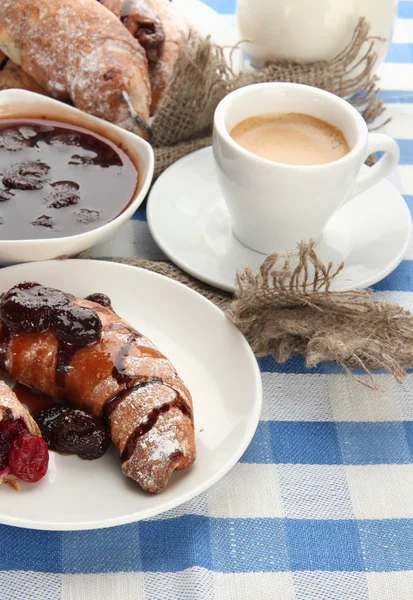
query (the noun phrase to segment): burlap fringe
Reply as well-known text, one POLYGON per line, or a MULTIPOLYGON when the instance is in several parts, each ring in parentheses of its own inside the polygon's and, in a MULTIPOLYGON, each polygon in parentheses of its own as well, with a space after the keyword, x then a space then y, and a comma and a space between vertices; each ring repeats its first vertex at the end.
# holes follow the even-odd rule
MULTIPOLYGON (((344 292, 330 291, 331 284, 343 266, 324 265, 318 258, 314 250, 314 244, 301 242, 299 246, 298 263, 295 267, 291 258, 281 258, 276 254, 269 255, 263 263, 258 274, 254 275, 249 269, 238 276, 236 298, 226 312, 244 334, 256 355, 261 356, 271 353, 278 362, 283 362, 295 354, 304 355, 308 369, 324 361, 334 361, 347 372, 353 367, 358 367, 371 376, 371 370, 381 369, 391 373, 400 384, 404 381, 406 368, 413 368, 413 315, 401 307, 387 302, 371 301, 371 292, 366 290, 352 290, 344 292)), ((378 388, 372 378, 370 387, 378 388)))
POLYGON ((372 370, 385 370, 394 376, 400 384, 405 380, 405 368, 413 368, 413 315, 398 305, 371 300, 371 292, 365 290, 331 291, 331 284, 344 265, 323 264, 316 255, 313 242, 308 243, 300 242, 297 253, 286 258, 274 253, 265 259, 257 275, 248 269, 237 276, 236 296, 215 289, 183 273, 178 267, 162 262, 118 258, 114 261, 147 269, 164 275, 187 285, 218 305, 242 332, 258 357, 272 354, 277 362, 284 362, 294 355, 304 355, 307 368, 312 368, 324 361, 334 361, 346 372, 351 373, 351 367, 357 367, 370 376, 370 383, 360 382, 374 389, 380 389, 372 377, 372 370))
POLYGON ((210 144, 214 111, 221 99, 235 89, 249 84, 272 81, 281 81, 303 83, 324 89, 347 99, 360 110, 367 123, 373 123, 385 110, 383 103, 378 97, 377 77, 371 73, 377 57, 373 49, 373 41, 369 34, 369 23, 364 19, 360 19, 351 40, 345 49, 332 60, 304 64, 290 61, 281 61, 269 64, 258 70, 244 70, 236 76, 228 65, 223 48, 213 44, 209 38, 203 40, 192 30, 186 44, 181 44, 179 55, 167 93, 161 103, 151 126, 156 159, 155 177, 176 160, 195 150, 210 144), (355 61, 364 47, 361 59, 355 61))

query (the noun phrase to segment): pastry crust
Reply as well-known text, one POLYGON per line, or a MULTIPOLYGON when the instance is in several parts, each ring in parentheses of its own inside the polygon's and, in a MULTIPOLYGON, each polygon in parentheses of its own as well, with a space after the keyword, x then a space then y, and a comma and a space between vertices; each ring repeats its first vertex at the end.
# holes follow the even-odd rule
POLYGON ((96 0, 3 0, 0 4, 0 49, 54 97, 61 100, 70 100, 79 109, 119 125, 148 138, 148 123, 151 95, 147 61, 144 50, 114 15, 96 0))
POLYGON ((7 58, 5 54, 0 51, 0 90, 13 89, 21 89, 39 93, 44 95, 48 95, 46 90, 39 85, 31 76, 26 73, 10 59, 7 58))
POLYGON ((16 380, 36 390, 52 396, 60 395, 79 407, 84 409, 99 417, 106 417, 113 442, 120 452, 124 474, 136 480, 144 490, 154 493, 161 491, 166 485, 174 469, 181 469, 191 466, 196 456, 191 395, 169 360, 159 352, 149 339, 139 333, 110 309, 84 299, 74 298, 70 301, 79 306, 94 309, 103 325, 99 341, 76 350, 66 366, 63 381, 55 376, 60 344, 53 332, 38 333, 8 333, 2 324, 0 334, 5 350, 1 360, 3 371, 16 380))
POLYGON ((162 50, 158 59, 155 63, 150 63, 149 70, 152 92, 152 97, 151 114, 154 114, 166 90, 179 54, 180 45, 189 36, 189 27, 184 17, 177 11, 169 0, 152 0, 154 8, 162 21, 165 37, 165 41, 162 50))

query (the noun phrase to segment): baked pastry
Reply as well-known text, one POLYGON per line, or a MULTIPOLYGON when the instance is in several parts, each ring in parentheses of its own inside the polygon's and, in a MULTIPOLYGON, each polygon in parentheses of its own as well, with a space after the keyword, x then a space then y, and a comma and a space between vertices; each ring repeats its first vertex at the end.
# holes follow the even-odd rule
POLYGON ((151 114, 154 114, 166 90, 174 69, 175 64, 179 54, 180 46, 189 34, 189 26, 183 15, 176 10, 172 3, 168 0, 152 0, 153 6, 162 23, 164 32, 165 40, 161 50, 157 61, 149 64, 149 72, 151 84, 152 94, 151 114))
POLYGON ((0 53, 0 90, 13 89, 22 89, 42 94, 47 95, 46 90, 39 85, 35 80, 1 52, 0 53))
POLYGON ((145 51, 148 61, 152 62, 156 62, 162 49, 165 37, 161 20, 155 11, 151 0, 115 0, 99 0, 105 7, 117 16, 128 30, 138 41, 145 51))
POLYGON ((14 393, 4 382, 0 380, 0 483, 7 483, 15 488, 19 489, 19 480, 30 482, 37 482, 45 475, 48 465, 48 451, 47 444, 43 439, 36 423, 14 393))
POLYGON ((116 17, 97 0, 3 0, 0 3, 0 48, 12 61, 20 66, 55 98, 65 101, 70 100, 79 109, 119 125, 146 137, 150 134, 148 123, 151 95, 147 61, 144 50, 116 17))
POLYGON ((191 466, 196 456, 191 395, 170 362, 148 339, 133 328, 113 311, 107 298, 97 295, 82 299, 31 282, 20 284, 3 294, 0 307, 0 369, 18 382, 51 396, 62 396, 75 405, 107 421, 112 441, 119 451, 123 473, 137 481, 144 490, 154 493, 161 491, 166 485, 174 469, 181 469, 191 466))

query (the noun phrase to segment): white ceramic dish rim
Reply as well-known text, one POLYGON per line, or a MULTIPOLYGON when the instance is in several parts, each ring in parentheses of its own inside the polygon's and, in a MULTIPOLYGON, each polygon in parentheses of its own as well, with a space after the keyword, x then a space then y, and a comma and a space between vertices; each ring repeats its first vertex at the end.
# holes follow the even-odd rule
POLYGON ((80 234, 50 238, 41 238, 9 240, 0 240, 0 249, 17 247, 25 251, 35 244, 43 247, 64 245, 68 242, 86 242, 91 235, 102 238, 128 220, 139 207, 145 198, 151 184, 154 170, 154 156, 152 147, 144 140, 136 135, 117 126, 53 99, 25 90, 11 89, 0 91, 0 123, 3 118, 13 118, 13 115, 2 116, 1 109, 2 98, 7 95, 11 98, 9 102, 30 101, 34 102, 26 115, 27 119, 33 118, 49 106, 53 107, 61 112, 61 117, 50 116, 51 120, 57 121, 61 120, 62 123, 75 125, 82 121, 81 126, 92 131, 97 130, 100 135, 105 136, 104 130, 108 132, 107 136, 110 140, 112 134, 120 137, 129 151, 134 146, 134 154, 139 156, 141 163, 138 167, 139 175, 141 179, 138 190, 126 209, 109 222, 80 234))
MULTIPOLYGON (((73 522, 67 527, 63 527, 61 523, 49 522, 46 527, 41 523, 29 519, 1 517, 1 523, 6 525, 47 531, 51 530, 60 531, 91 530, 123 525, 156 516, 174 508, 192 499, 211 487, 233 468, 248 447, 253 437, 259 422, 261 413, 263 392, 261 375, 257 360, 250 346, 245 338, 234 325, 232 325, 239 335, 239 341, 251 359, 251 366, 254 377, 255 394, 251 416, 238 447, 238 451, 231 456, 213 475, 193 488, 177 500, 173 498, 164 505, 161 510, 155 508, 124 516, 93 521, 87 526, 82 522, 73 522)), ((211 302, 200 294, 183 284, 159 274, 137 267, 100 260, 91 260, 86 263, 102 263, 113 269, 127 271, 131 269, 144 273, 146 277, 165 280, 173 287, 178 288, 185 294, 197 296, 199 301, 208 306, 210 310, 222 316, 223 312, 211 302)), ((32 266, 32 263, 24 263, 3 268, 0 273, 13 269, 15 271, 27 269, 28 265, 32 266)), ((67 259, 62 262, 75 263, 85 263, 81 259, 67 259)), ((49 263, 54 263, 58 261, 37 261, 36 265, 45 265, 49 263)))

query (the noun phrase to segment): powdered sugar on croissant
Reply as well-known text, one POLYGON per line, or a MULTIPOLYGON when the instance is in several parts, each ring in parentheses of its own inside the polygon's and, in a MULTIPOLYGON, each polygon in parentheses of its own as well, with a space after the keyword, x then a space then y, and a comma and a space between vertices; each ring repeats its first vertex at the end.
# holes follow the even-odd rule
POLYGON ((55 97, 62 100, 72 100, 77 108, 146 136, 151 95, 147 61, 144 50, 116 17, 96 0, 2 0, 0 4, 0 49, 55 97))

